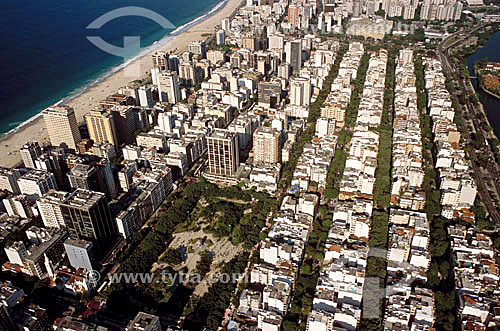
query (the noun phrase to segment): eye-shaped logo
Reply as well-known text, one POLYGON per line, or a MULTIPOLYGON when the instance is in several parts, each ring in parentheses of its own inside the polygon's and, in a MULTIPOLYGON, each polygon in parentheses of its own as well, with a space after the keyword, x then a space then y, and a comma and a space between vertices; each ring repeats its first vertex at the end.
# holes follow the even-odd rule
MULTIPOLYGON (((88 25, 85 29, 100 29, 105 24, 117 18, 129 16, 138 16, 147 18, 159 24, 163 29, 175 29, 174 25, 164 17, 153 11, 145 8, 133 6, 124 7, 113 10, 101 16, 88 25)), ((110 44, 98 36, 87 36, 87 39, 97 47, 102 50, 110 54, 120 57, 124 59, 133 54, 138 54, 140 50, 140 36, 124 36, 124 46, 120 47, 110 44)))

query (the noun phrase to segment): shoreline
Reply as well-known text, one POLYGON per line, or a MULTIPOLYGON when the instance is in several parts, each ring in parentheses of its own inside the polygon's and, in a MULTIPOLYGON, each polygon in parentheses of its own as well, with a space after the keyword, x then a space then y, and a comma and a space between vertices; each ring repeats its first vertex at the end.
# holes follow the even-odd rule
POLYGON ((500 95, 497 94, 491 91, 485 87, 483 83, 481 83, 481 79, 482 71, 483 68, 479 68, 479 63, 481 61, 474 63, 474 66, 473 71, 476 76, 477 83, 479 88, 484 92, 495 98, 500 100, 500 95))
POLYGON ((490 91, 480 84, 480 87, 482 91, 499 100, 500 100, 500 95, 496 94, 495 93, 490 91))
MULTIPOLYGON (((491 122, 485 107, 481 101, 479 97, 479 93, 483 92, 493 97, 496 97, 491 93, 483 88, 479 78, 479 72, 476 72, 477 65, 480 60, 475 60, 471 59, 471 65, 469 65, 469 58, 476 54, 480 49, 484 48, 487 44, 491 42, 491 37, 496 34, 500 32, 500 27, 498 27, 487 30, 488 35, 486 42, 480 44, 479 39, 475 45, 474 45, 472 50, 463 54, 463 61, 467 69, 467 71, 471 76, 471 73, 477 76, 475 79, 476 87, 473 82, 473 79, 469 78, 466 80, 474 92, 474 94, 479 102, 480 106, 480 110, 482 114, 483 114, 487 124, 492 128, 491 122)), ((491 133, 494 138, 499 139, 500 135, 495 134, 495 128, 491 133)))
MULTIPOLYGON (((142 74, 139 76, 143 79, 152 67, 151 54, 159 50, 180 52, 186 50, 190 42, 206 38, 201 35, 208 33, 213 34, 216 26, 221 24, 222 19, 233 15, 242 4, 242 0, 225 0, 217 4, 206 13, 194 19, 161 38, 155 43, 145 48, 142 52, 125 62, 112 68, 94 83, 87 87, 83 86, 84 90, 67 96, 58 102, 73 107, 79 124, 83 119, 83 115, 97 105, 99 101, 114 93, 121 87, 125 86, 134 79, 125 75, 125 69, 133 65, 140 65, 142 74)), ((48 137, 41 113, 42 108, 39 113, 26 120, 17 127, 0 138, 0 152, 3 156, 0 160, 0 166, 7 167, 13 167, 21 161, 19 150, 23 144, 31 140, 37 140, 41 144, 48 142, 48 137)))
POLYGON ((478 80, 478 85, 480 89, 484 92, 497 99, 500 100, 500 95, 497 94, 489 90, 478 80))

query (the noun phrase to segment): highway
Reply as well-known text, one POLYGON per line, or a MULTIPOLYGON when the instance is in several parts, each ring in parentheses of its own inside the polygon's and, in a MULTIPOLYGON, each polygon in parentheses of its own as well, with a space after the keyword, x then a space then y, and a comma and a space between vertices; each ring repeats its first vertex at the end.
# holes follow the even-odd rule
MULTIPOLYGON (((491 179, 495 186, 497 193, 500 193, 500 187, 498 167, 487 143, 481 124, 478 120, 481 110, 471 102, 467 95, 469 94, 464 81, 460 76, 460 70, 457 65, 452 62, 449 55, 449 49, 470 36, 471 34, 485 26, 485 24, 480 24, 471 31, 466 33, 459 31, 447 38, 440 44, 439 51, 439 56, 446 74, 450 77, 454 77, 459 83, 460 87, 465 99, 465 106, 471 117, 474 125, 476 139, 479 143, 482 151, 488 158, 487 164, 480 164, 477 151, 472 141, 472 133, 468 125, 464 125, 464 129, 465 139, 471 148, 469 154, 472 160, 473 173, 477 174, 479 180, 475 180, 478 187, 478 193, 482 202, 486 207, 488 213, 497 225, 497 230, 500 225, 500 215, 497 207, 492 199, 485 181, 480 168, 487 169, 489 175, 487 179, 491 179), (459 36, 459 38, 449 45, 444 46, 450 39, 459 36)), ((450 94, 460 106, 458 98, 454 93, 450 94)))

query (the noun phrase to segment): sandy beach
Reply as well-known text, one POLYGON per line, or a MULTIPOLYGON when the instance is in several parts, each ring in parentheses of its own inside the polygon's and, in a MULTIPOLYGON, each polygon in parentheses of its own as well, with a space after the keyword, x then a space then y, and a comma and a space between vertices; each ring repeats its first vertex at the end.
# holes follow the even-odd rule
MULTIPOLYGON (((21 161, 19 150, 26 141, 37 140, 41 144, 48 141, 47 133, 43 119, 41 117, 24 126, 17 131, 3 137, 0 141, 0 166, 7 167, 13 167, 21 161)), ((120 70, 97 84, 93 86, 79 96, 66 104, 74 108, 78 121, 83 121, 83 115, 96 106, 99 101, 116 92, 118 89, 134 79, 125 74, 124 70, 120 70)), ((189 43, 196 40, 205 39, 202 35, 208 33, 213 33, 216 26, 221 24, 222 19, 230 16, 238 7, 242 2, 242 0, 228 0, 224 7, 208 18, 184 32, 176 36, 167 44, 158 49, 178 53, 186 50, 189 43)), ((131 64, 131 66, 137 65, 140 60, 140 70, 145 77, 145 72, 150 72, 152 66, 151 53, 148 53, 131 64)))

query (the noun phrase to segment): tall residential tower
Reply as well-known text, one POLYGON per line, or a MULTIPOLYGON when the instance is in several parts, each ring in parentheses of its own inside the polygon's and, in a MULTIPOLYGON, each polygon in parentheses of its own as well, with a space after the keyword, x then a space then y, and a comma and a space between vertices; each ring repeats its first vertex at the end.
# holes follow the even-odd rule
POLYGON ((238 137, 236 133, 221 129, 215 129, 211 135, 207 139, 209 167, 209 173, 214 175, 229 176, 234 176, 239 165, 239 156, 238 137))
POLYGON ((42 111, 43 116, 49 136, 52 145, 58 147, 62 145, 75 150, 81 139, 75 114, 74 109, 68 106, 53 106, 42 111))

